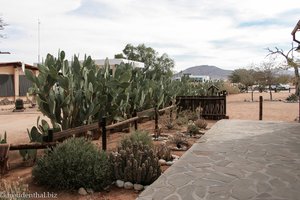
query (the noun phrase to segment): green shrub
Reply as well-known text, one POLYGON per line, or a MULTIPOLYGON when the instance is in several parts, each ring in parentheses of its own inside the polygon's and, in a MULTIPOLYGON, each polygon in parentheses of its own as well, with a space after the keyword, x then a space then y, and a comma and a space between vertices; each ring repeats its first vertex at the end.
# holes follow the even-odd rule
POLYGON ((121 140, 121 146, 127 146, 132 143, 140 143, 140 141, 143 145, 147 145, 151 147, 153 146, 153 144, 152 137, 150 136, 148 132, 144 131, 136 131, 125 137, 121 140))
POLYGON ((71 138, 56 146, 52 151, 48 150, 42 158, 37 160, 32 172, 34 180, 38 183, 56 189, 77 189, 81 187, 90 188, 95 190, 99 190, 105 187, 111 183, 111 173, 109 160, 105 152, 100 152, 91 142, 86 140, 83 138, 71 138))
POLYGON ((298 100, 298 96, 296 94, 293 94, 289 95, 286 99, 286 101, 293 102, 297 102, 298 100))
POLYGON ((129 140, 125 143, 121 143, 122 145, 118 147, 118 151, 116 153, 112 153, 110 156, 111 165, 113 170, 113 176, 115 180, 129 181, 133 183, 138 183, 144 185, 148 185, 152 183, 161 175, 161 171, 160 166, 158 162, 159 159, 152 148, 146 145, 141 142, 133 142, 129 140))
POLYGON ((194 124, 194 123, 190 124, 189 124, 187 128, 187 133, 191 134, 189 135, 194 135, 199 134, 199 127, 194 124))

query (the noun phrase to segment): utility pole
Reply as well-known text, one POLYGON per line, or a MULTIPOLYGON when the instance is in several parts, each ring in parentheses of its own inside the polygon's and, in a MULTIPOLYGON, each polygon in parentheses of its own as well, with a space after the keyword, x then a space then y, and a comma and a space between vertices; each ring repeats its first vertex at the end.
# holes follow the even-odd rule
POLYGON ((40 64, 40 21, 38 18, 38 64, 40 64))

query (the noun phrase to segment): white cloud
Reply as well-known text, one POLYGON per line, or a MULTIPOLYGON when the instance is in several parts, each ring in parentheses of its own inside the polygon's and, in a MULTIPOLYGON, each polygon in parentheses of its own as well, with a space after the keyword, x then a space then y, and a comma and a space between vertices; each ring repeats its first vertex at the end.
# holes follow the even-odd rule
POLYGON ((261 62, 268 53, 263 48, 278 46, 289 49, 292 39, 290 33, 299 19, 300 7, 296 0, 276 1, 267 0, 261 1, 240 1, 228 0, 224 1, 210 0, 155 0, 151 1, 141 0, 125 0, 121 1, 101 0, 46 0, 42 1, 36 0, 19 1, 13 0, 8 1, 0 0, 2 18, 10 25, 3 31, 8 37, 0 41, 0 51, 10 51, 12 55, 0 55, 0 62, 22 60, 28 63, 37 62, 38 36, 37 20, 40 19, 41 47, 41 56, 45 57, 47 53, 56 55, 59 49, 65 50, 70 59, 73 54, 87 54, 95 58, 113 57, 114 54, 121 52, 127 43, 137 44, 144 43, 152 47, 161 53, 167 52, 176 62, 176 71, 192 66, 203 64, 210 64, 229 69, 248 65, 253 62, 261 62))

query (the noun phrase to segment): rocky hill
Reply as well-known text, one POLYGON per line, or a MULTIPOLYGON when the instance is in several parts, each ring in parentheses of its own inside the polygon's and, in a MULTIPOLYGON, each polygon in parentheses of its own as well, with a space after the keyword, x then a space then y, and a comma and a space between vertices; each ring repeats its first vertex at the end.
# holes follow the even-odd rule
POLYGON ((205 65, 199 65, 201 66, 196 66, 188 68, 176 74, 175 76, 180 76, 183 74, 199 75, 208 76, 211 78, 209 79, 220 79, 224 80, 228 79, 228 77, 232 72, 232 70, 226 70, 219 68, 215 66, 205 65))

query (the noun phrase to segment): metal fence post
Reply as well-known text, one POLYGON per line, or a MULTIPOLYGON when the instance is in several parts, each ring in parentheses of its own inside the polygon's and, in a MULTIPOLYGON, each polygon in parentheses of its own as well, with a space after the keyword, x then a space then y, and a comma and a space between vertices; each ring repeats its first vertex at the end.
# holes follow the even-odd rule
POLYGON ((263 114, 263 97, 261 96, 259 96, 259 120, 262 120, 263 114))

